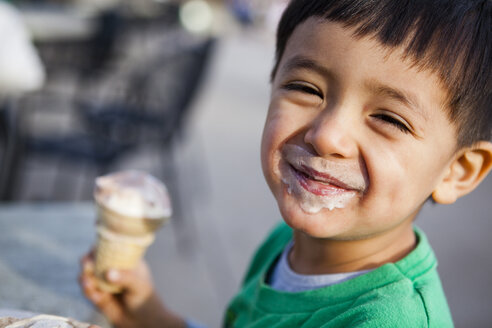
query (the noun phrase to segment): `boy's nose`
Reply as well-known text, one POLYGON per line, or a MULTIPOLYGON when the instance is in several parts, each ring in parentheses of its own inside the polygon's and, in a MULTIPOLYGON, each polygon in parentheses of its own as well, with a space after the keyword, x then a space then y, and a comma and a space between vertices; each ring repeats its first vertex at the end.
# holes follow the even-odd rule
POLYGON ((312 122, 304 137, 304 141, 312 146, 319 155, 323 157, 350 158, 357 156, 357 143, 355 137, 355 133, 357 129, 354 125, 354 121, 349 115, 341 113, 341 110, 325 110, 316 117, 312 122))

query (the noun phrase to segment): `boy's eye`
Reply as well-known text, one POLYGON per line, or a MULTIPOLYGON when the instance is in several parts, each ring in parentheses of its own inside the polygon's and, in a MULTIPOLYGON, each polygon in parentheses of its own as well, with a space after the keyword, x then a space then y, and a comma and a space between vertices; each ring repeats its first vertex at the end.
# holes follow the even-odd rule
POLYGON ((379 114, 375 114, 371 115, 371 116, 380 120, 384 122, 388 123, 402 131, 402 132, 407 133, 411 132, 410 128, 405 124, 396 118, 392 116, 380 113, 379 114))
POLYGON ((316 88, 312 85, 308 83, 299 81, 294 81, 296 82, 290 82, 284 85, 282 89, 293 91, 298 91, 317 96, 321 98, 323 98, 323 94, 316 88))

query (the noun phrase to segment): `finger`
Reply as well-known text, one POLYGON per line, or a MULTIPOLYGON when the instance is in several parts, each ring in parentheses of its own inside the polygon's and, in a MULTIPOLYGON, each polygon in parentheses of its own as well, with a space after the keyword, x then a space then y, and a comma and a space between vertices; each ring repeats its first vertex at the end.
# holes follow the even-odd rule
POLYGON ((90 253, 86 254, 80 259, 80 263, 82 271, 84 272, 88 272, 93 271, 94 267, 94 255, 92 251, 90 253))
POLYGON ((106 280, 111 283, 116 284, 124 288, 125 289, 134 289, 134 285, 137 283, 138 277, 137 278, 134 271, 127 270, 123 270, 111 269, 106 272, 105 277, 106 280))
POLYGON ((98 285, 98 279, 94 275, 88 274, 82 274, 79 279, 80 281, 80 285, 85 296, 94 304, 99 307, 100 304, 105 302, 109 298, 113 298, 112 294, 107 292, 100 289, 98 285))
POLYGON ((79 283, 83 292, 86 297, 94 303, 98 303, 97 302, 100 298, 99 294, 101 293, 98 289, 95 280, 92 276, 86 275, 81 275, 79 278, 79 283))
POLYGON ((82 270, 79 274, 78 279, 79 284, 84 292, 89 291, 93 289, 96 289, 96 282, 97 278, 96 277, 93 269, 93 265, 90 263, 88 263, 83 266, 82 270))
POLYGON ((111 322, 116 322, 121 321, 121 319, 125 317, 125 313, 123 304, 114 296, 110 294, 104 293, 99 293, 98 295, 99 299, 97 299, 95 304, 99 309, 107 318, 111 322))
POLYGON ((109 320, 113 322, 120 319, 123 314, 122 306, 119 300, 116 299, 114 295, 100 290, 97 286, 96 280, 92 278, 82 276, 81 281, 82 288, 85 295, 109 320))
POLYGON ((94 272, 95 266, 94 261, 88 258, 83 260, 81 269, 83 274, 91 274, 94 272))
POLYGON ((94 246, 92 246, 87 253, 83 255, 82 260, 87 258, 92 259, 94 258, 95 252, 96 247, 94 246))

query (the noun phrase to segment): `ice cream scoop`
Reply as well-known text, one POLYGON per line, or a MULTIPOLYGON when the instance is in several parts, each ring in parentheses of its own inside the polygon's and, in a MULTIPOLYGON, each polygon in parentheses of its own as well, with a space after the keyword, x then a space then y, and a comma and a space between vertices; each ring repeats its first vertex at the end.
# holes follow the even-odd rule
POLYGON ((134 170, 128 170, 115 173, 96 178, 94 196, 99 204, 121 215, 129 217, 139 218, 144 217, 150 219, 160 219, 171 216, 171 204, 166 186, 156 178, 146 172, 134 170))

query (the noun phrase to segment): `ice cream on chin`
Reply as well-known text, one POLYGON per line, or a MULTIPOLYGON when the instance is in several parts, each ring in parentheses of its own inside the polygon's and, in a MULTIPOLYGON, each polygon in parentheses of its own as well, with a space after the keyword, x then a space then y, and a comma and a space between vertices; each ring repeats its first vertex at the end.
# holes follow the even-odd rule
POLYGON ((350 200, 366 190, 367 184, 363 174, 355 163, 341 163, 330 161, 312 154, 303 148, 296 145, 287 144, 282 147, 282 152, 277 155, 278 169, 277 174, 281 177, 281 181, 286 185, 288 193, 297 199, 302 210, 310 214, 316 214, 324 208, 331 210, 338 208, 344 208, 350 200))
POLYGON ((98 236, 95 257, 95 274, 99 279, 98 284, 99 288, 109 292, 117 293, 121 289, 106 282, 103 275, 110 269, 131 269, 136 266, 155 237, 155 231, 171 216, 172 210, 169 196, 165 185, 157 179, 145 172, 131 170, 118 172, 97 178, 94 194, 98 210, 97 229, 98 236))

